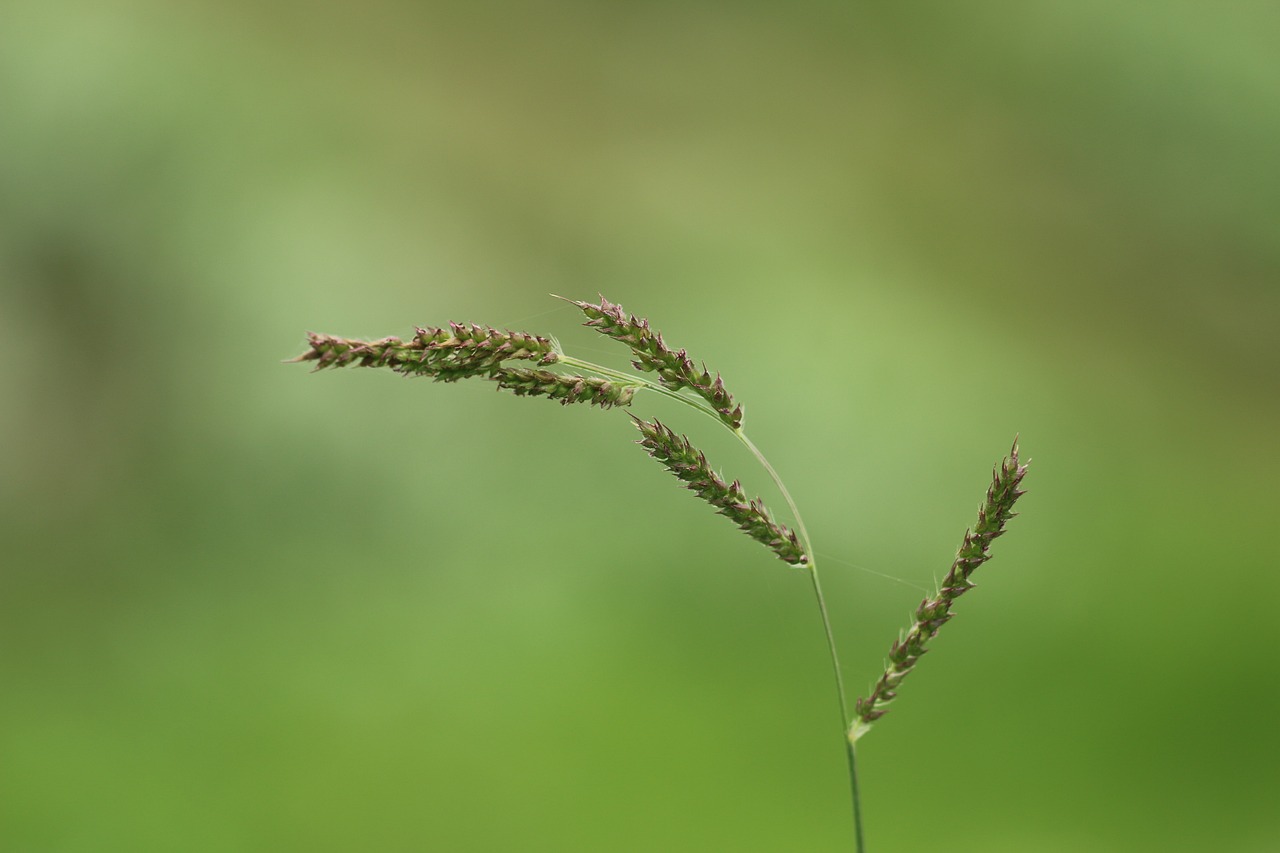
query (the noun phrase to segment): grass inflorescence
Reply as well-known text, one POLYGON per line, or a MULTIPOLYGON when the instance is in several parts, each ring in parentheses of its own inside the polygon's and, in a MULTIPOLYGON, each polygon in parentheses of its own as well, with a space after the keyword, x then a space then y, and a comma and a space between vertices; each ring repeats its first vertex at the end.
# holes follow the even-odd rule
POLYGON ((582 310, 589 319, 585 325, 595 328, 600 333, 626 344, 636 357, 632 364, 639 370, 657 373, 663 385, 674 391, 688 389, 707 402, 721 421, 734 430, 742 428, 743 410, 726 390, 719 374, 712 376, 705 366, 697 368, 684 349, 674 351, 666 345, 661 334, 653 330, 647 320, 626 313, 620 305, 611 303, 601 295, 599 304, 576 301, 570 301, 582 310))
POLYGON ((915 613, 913 622, 902 637, 892 645, 885 670, 869 695, 855 702, 855 719, 849 731, 850 740, 855 741, 867 732, 873 723, 886 713, 888 704, 896 697, 898 686, 928 650, 928 643, 954 614, 950 611, 955 601, 976 585, 969 579, 977 568, 989 559, 991 543, 1005 532, 1005 525, 1014 516, 1013 505, 1025 492, 1019 487, 1028 467, 1020 463, 1018 445, 1016 439, 1009 455, 995 470, 975 527, 965 533, 962 544, 950 569, 935 595, 922 601, 915 613))
POLYGON ((419 328, 408 342, 395 337, 367 341, 310 333, 310 349, 292 361, 297 362, 314 362, 316 370, 343 366, 384 367, 407 376, 428 376, 437 381, 452 382, 474 377, 482 377, 494 381, 500 389, 510 390, 518 396, 544 396, 565 403, 586 403, 606 408, 629 405, 638 385, 595 377, 558 373, 548 370, 505 366, 507 361, 535 361, 541 365, 553 365, 561 359, 552 340, 524 333, 497 330, 490 327, 451 323, 448 329, 432 327, 419 328))
POLYGON ((679 435, 658 420, 648 421, 633 416, 633 421, 643 437, 638 443, 697 495, 717 509, 718 513, 728 518, 752 538, 771 550, 783 561, 795 566, 806 565, 808 557, 797 535, 785 526, 776 524, 759 497, 749 499, 737 480, 727 484, 709 465, 704 454, 692 445, 687 437, 679 435))
POLYGON ((407 376, 426 376, 445 383, 474 378, 489 381, 518 396, 540 396, 568 404, 582 403, 604 409, 630 406, 641 390, 676 399, 727 427, 757 459, 782 495, 795 523, 795 529, 776 522, 760 497, 750 498, 738 480, 729 481, 716 472, 689 439, 658 420, 630 416, 642 436, 637 443, 701 499, 788 565, 804 569, 811 579, 828 646, 845 738, 853 810, 855 849, 864 848, 854 744, 885 713, 905 676, 911 672, 951 613, 953 602, 974 586, 969 576, 990 557, 991 542, 1005 531, 1027 470, 1015 441, 1009 456, 997 467, 974 529, 966 533, 957 555, 937 594, 925 599, 915 611, 913 623, 890 650, 886 668, 867 697, 858 700, 850 716, 839 661, 811 543, 795 503, 782 480, 743 431, 743 407, 727 391, 720 376, 695 363, 684 349, 671 349, 647 320, 630 314, 601 296, 598 303, 567 300, 585 314, 586 325, 630 348, 633 366, 644 374, 656 374, 657 379, 618 371, 565 354, 552 338, 473 324, 450 323, 445 327, 419 327, 408 341, 393 337, 367 341, 310 333, 308 350, 291 361, 313 363, 316 370, 349 366, 385 368, 407 376))
POLYGON ((502 368, 495 371, 493 378, 501 388, 513 391, 518 396, 545 396, 567 405, 573 403, 587 403, 607 409, 617 406, 629 406, 637 389, 635 385, 624 384, 597 377, 589 377, 573 374, 559 374, 548 370, 517 368, 502 368))
POLYGON ((315 369, 346 366, 385 367, 406 375, 429 376, 436 380, 450 382, 474 376, 486 376, 507 360, 531 360, 543 365, 554 364, 560 356, 551 340, 521 332, 500 331, 490 327, 451 323, 448 329, 432 327, 418 328, 409 342, 393 337, 372 341, 355 340, 314 333, 309 334, 310 349, 292 361, 299 362, 315 361, 315 369))

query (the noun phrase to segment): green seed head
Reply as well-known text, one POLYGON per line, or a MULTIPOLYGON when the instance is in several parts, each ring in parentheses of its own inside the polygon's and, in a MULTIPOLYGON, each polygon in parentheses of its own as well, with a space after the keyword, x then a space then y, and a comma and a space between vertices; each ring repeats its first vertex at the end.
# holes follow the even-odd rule
POLYGON ((601 295, 599 305, 578 301, 570 301, 582 310, 588 319, 586 325, 607 336, 626 344, 636 357, 632 364, 639 370, 657 373, 662 384, 673 391, 687 389, 706 401, 726 425, 735 430, 742 427, 743 409, 726 390, 719 374, 712 376, 705 366, 697 369, 685 350, 672 351, 665 343, 660 333, 654 331, 647 320, 626 314, 621 306, 610 302, 601 295))
POLYGON ((897 694, 897 687, 928 649, 927 644, 952 617, 951 608, 956 599, 975 587, 968 577, 990 557, 989 549, 992 541, 1003 533, 1005 525, 1015 514, 1012 510, 1015 502, 1025 492, 1018 488, 1028 468, 1019 462, 1018 445, 1016 439, 1009 455, 996 469, 974 529, 966 532, 953 564, 935 596, 925 599, 918 607, 912 624, 902 639, 893 645, 888 656, 888 666, 868 697, 858 699, 855 706, 855 719, 848 733, 849 740, 855 741, 869 730, 873 722, 882 717, 897 694))
POLYGON ((794 566, 806 566, 808 557, 797 535, 789 529, 773 521, 760 498, 749 499, 738 481, 727 483, 712 470, 703 453, 694 448, 685 436, 679 435, 658 420, 648 421, 633 417, 633 421, 643 437, 638 443, 696 494, 716 508, 718 513, 727 517, 752 538, 769 548, 781 559, 794 566))

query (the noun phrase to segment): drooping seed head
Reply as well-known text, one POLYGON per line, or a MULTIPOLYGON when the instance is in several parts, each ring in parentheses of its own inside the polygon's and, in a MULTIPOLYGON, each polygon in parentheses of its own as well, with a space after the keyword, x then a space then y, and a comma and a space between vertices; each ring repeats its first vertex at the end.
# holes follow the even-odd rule
POLYGON ((651 422, 631 416, 642 437, 638 443, 696 494, 716 508, 718 513, 727 517, 752 538, 771 550, 781 559, 794 566, 807 566, 808 557, 797 535, 786 527, 774 522, 760 498, 749 499, 738 481, 727 483, 710 466, 704 454, 693 446, 686 437, 679 435, 656 419, 651 422))

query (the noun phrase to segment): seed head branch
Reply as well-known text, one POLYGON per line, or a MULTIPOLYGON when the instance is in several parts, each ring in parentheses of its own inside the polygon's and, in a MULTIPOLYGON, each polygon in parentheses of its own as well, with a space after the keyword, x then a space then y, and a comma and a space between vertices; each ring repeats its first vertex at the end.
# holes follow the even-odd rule
POLYGON ((299 362, 315 361, 315 370, 353 365, 368 367, 387 367, 402 374, 430 376, 437 381, 449 382, 473 376, 485 376, 496 370, 504 360, 531 360, 543 365, 555 363, 561 357, 549 339, 520 332, 501 331, 488 327, 453 323, 446 329, 432 327, 418 328, 413 338, 408 341, 390 337, 375 341, 356 340, 315 333, 308 334, 310 348, 292 361, 299 362))
POLYGON ((990 558, 991 541, 1003 534, 1007 521, 1015 516, 1013 506, 1024 491, 1018 488, 1028 468, 1020 464, 1016 439, 1009 455, 995 471, 975 527, 966 533, 957 555, 937 594, 923 601, 917 609, 914 622, 902 638, 893 644, 888 657, 888 665, 869 696, 857 700, 849 739, 854 742, 869 729, 873 722, 885 714, 901 683, 928 649, 927 644, 952 616, 951 609, 956 599, 976 585, 969 578, 979 566, 990 558))
POLYGON ((703 453, 694 448, 685 436, 679 435, 656 419, 651 422, 631 416, 642 437, 639 444, 701 498, 716 507, 719 514, 726 516, 748 535, 774 552, 781 559, 794 566, 806 566, 808 557, 799 539, 793 531, 773 520, 760 498, 749 499, 738 481, 728 483, 712 470, 703 453))
POLYGON ((639 370, 657 373, 663 385, 674 391, 688 389, 702 398, 714 409, 721 420, 735 431, 741 428, 743 417, 742 405, 736 403, 727 391, 719 374, 712 376, 705 366, 696 367, 684 349, 673 351, 664 342, 661 333, 654 331, 647 320, 626 314, 621 305, 611 303, 601 295, 599 305, 579 301, 567 300, 581 309, 588 318, 586 325, 609 337, 625 343, 636 357, 632 364, 639 370))
POLYGON ((560 374, 545 370, 516 368, 501 368, 490 377, 503 389, 510 390, 518 396, 545 396, 567 405, 573 403, 586 403, 607 409, 617 406, 629 406, 637 387, 594 377, 560 374))

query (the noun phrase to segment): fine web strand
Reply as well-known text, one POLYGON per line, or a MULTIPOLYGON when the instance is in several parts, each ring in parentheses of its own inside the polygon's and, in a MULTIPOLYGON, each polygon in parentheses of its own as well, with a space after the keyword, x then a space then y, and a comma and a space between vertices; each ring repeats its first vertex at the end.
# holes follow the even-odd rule
POLYGON ((834 563, 877 577, 896 583, 921 592, 927 595, 931 595, 936 591, 937 583, 935 578, 934 588, 932 589, 897 575, 879 571, 863 565, 838 558, 827 552, 822 552, 822 558, 824 562, 834 563))
POLYGON ((555 314, 563 313, 569 310, 564 306, 559 306, 522 317, 501 325, 507 328, 518 326, 523 326, 529 321, 555 314))

